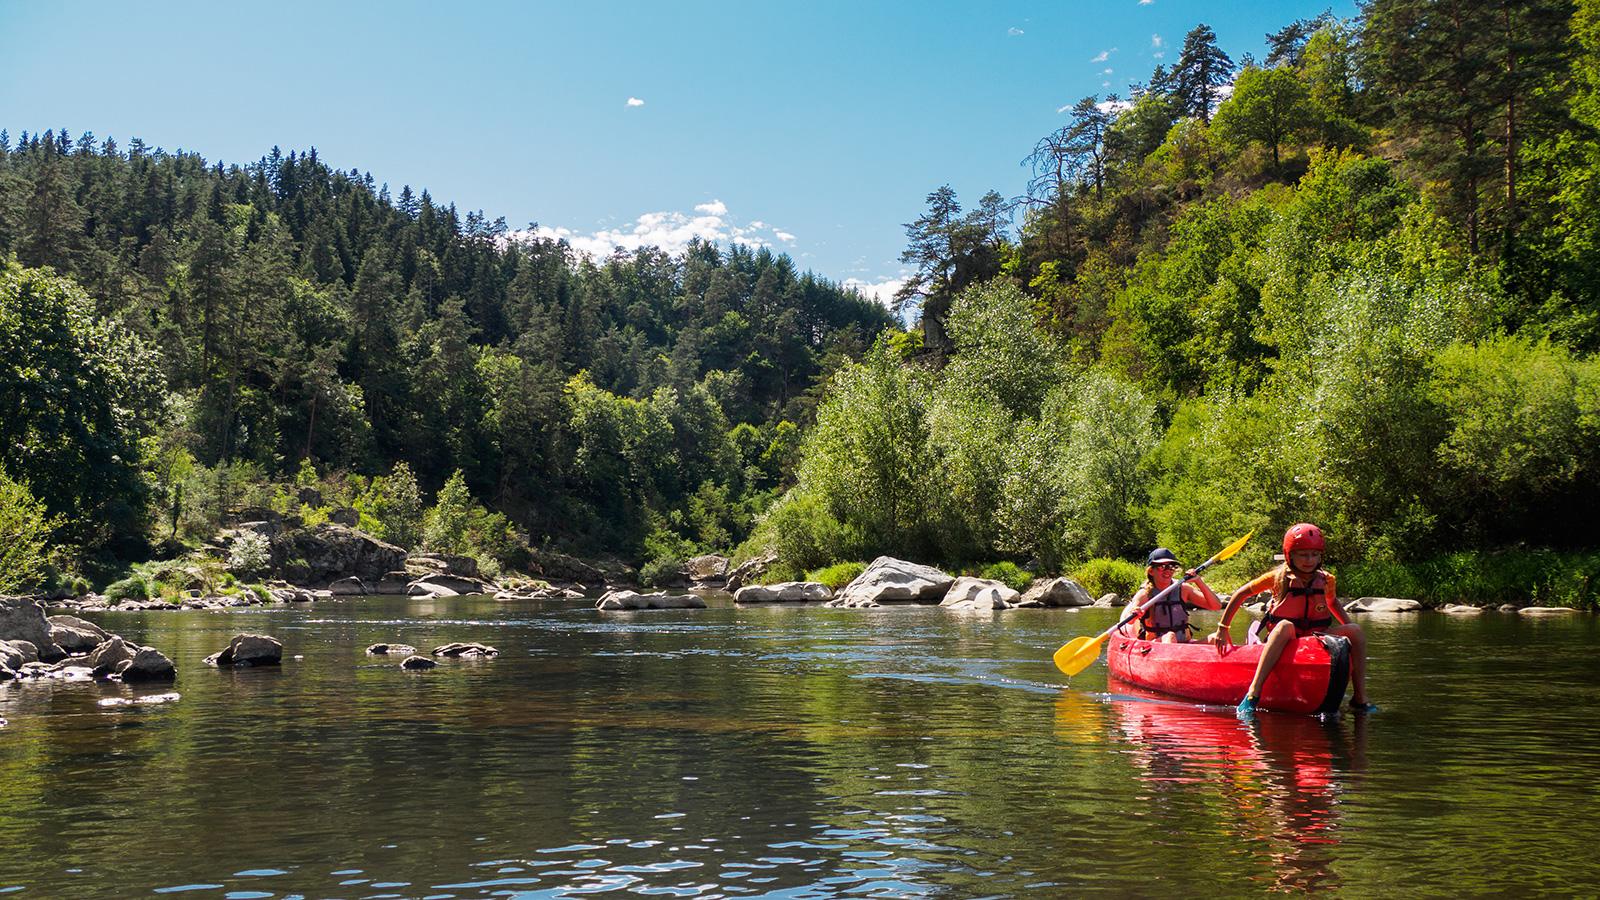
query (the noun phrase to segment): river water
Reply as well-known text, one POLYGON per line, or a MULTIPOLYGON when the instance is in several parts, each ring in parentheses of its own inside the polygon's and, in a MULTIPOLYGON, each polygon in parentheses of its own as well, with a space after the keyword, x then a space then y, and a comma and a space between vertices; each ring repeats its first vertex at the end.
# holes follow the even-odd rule
POLYGON ((1065 639, 1106 628, 1111 611, 1025 610, 973 616, 926 608, 873 611, 762 607, 600 614, 585 604, 374 598, 285 609, 93 615, 106 627, 165 651, 180 666, 177 684, 152 688, 76 683, 0 685, 0 888, 23 897, 561 897, 608 893, 698 897, 926 897, 1247 894, 1276 890, 1411 896, 1600 892, 1595 805, 1600 796, 1600 625, 1592 615, 1534 621, 1512 615, 1367 617, 1376 715, 1328 721, 1266 713, 1249 727, 1225 711, 1131 696, 1096 665, 1067 684, 1049 658, 1065 639), (428 647, 469 639, 499 647, 500 657, 412 674, 362 649, 380 640, 428 647), (276 635, 287 649, 282 669, 215 671, 201 661, 241 630, 276 635))

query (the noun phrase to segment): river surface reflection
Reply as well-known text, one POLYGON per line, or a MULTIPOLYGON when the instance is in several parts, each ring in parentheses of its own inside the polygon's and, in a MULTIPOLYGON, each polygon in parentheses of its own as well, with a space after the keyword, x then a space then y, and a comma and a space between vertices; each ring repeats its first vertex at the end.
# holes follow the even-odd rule
POLYGON ((1060 642, 1110 625, 1109 611, 1026 610, 974 617, 931 608, 870 611, 767 607, 601 614, 583 604, 372 598, 303 608, 205 613, 100 614, 97 622, 166 651, 181 668, 177 685, 145 688, 74 683, 0 686, 0 893, 42 897, 564 897, 600 893, 708 897, 922 897, 1241 894, 1314 891, 1357 896, 1600 892, 1593 860, 1595 775, 1600 769, 1600 633, 1592 616, 1531 622, 1513 616, 1368 618, 1377 715, 1325 721, 1266 713, 1247 726, 1226 711, 1171 702, 1107 680, 1099 664, 1067 684, 1049 661, 1060 642), (501 657, 411 674, 361 651, 379 640, 429 646, 474 639, 499 647, 501 657), (289 656, 280 670, 215 671, 200 662, 240 630, 277 635, 289 656))

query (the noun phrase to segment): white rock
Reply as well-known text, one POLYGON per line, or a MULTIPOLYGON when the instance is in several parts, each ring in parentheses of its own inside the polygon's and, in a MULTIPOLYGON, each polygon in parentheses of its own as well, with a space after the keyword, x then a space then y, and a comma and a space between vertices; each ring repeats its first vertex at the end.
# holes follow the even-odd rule
POLYGON ((827 605, 837 607, 872 607, 888 603, 935 603, 941 601, 955 579, 939 569, 884 556, 875 560, 827 605))
POLYGON ((1418 601, 1410 599, 1371 597, 1363 597, 1356 601, 1359 606, 1359 611, 1371 613, 1400 613, 1417 612, 1423 610, 1423 605, 1418 601))
POLYGON ((768 585, 753 585, 740 588, 734 595, 735 602, 743 604, 790 602, 820 602, 832 599, 834 593, 825 585, 818 582, 784 582, 768 585))
POLYGON ((1018 592, 999 581, 964 576, 955 580, 940 603, 941 607, 985 610, 1004 609, 1010 608, 1021 596, 1018 592))

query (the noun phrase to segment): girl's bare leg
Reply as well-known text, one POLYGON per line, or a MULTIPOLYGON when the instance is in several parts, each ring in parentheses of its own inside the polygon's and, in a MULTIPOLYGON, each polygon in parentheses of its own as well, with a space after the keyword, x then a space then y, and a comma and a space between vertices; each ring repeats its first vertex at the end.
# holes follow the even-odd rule
POLYGON ((1280 621, 1273 627, 1267 639, 1255 673, 1246 695, 1259 700, 1266 679, 1286 647, 1293 643, 1296 637, 1296 630, 1292 622, 1280 621))

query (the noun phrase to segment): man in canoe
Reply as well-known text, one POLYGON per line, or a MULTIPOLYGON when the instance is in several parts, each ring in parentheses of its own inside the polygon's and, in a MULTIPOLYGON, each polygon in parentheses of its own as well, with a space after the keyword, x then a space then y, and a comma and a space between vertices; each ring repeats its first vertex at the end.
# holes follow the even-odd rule
MULTIPOLYGON (((1139 638, 1165 642, 1189 642, 1191 629, 1188 619, 1188 608, 1221 609, 1222 603, 1212 589, 1196 573, 1182 587, 1142 613, 1136 621, 1139 638)), ((1180 564, 1171 550, 1158 547, 1147 556, 1147 581, 1135 592, 1125 614, 1130 613, 1172 584, 1180 564)))
POLYGON ((1273 592, 1264 617, 1255 629, 1265 644, 1252 681, 1237 708, 1241 715, 1253 715, 1267 676, 1284 652, 1301 634, 1328 634, 1348 638, 1351 651, 1352 710, 1366 712, 1377 709, 1367 701, 1365 681, 1365 643, 1363 630, 1352 622, 1337 600, 1334 575, 1320 568, 1326 541, 1320 528, 1307 522, 1290 526, 1283 539, 1284 564, 1248 582, 1232 594, 1212 639, 1219 644, 1232 645, 1229 626, 1237 608, 1250 598, 1269 590, 1273 592))

